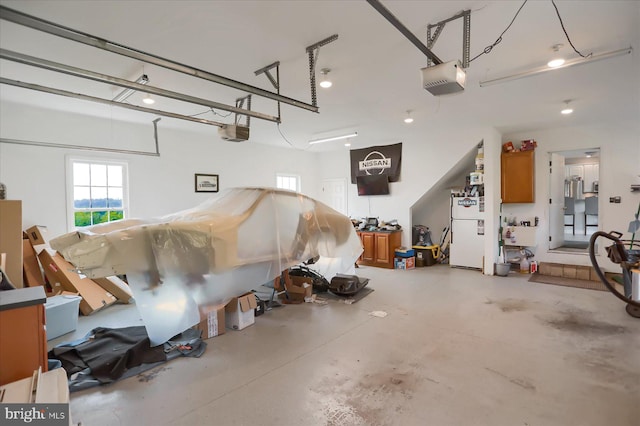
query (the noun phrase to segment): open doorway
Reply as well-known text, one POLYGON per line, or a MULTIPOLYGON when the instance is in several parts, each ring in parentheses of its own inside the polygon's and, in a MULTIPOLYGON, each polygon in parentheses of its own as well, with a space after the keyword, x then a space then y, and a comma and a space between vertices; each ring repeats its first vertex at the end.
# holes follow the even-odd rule
POLYGON ((599 229, 599 192, 600 176, 599 172, 600 162, 600 148, 593 148, 551 153, 550 172, 550 204, 549 219, 550 227, 549 232, 550 250, 583 253, 587 254, 589 241, 592 234, 599 229))

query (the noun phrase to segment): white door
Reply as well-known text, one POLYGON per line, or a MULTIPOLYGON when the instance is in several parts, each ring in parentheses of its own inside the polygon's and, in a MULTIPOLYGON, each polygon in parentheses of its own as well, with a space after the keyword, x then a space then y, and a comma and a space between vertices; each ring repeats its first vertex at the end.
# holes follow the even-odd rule
POLYGON ((484 255, 484 235, 479 235, 479 227, 478 220, 470 220, 452 220, 450 252, 450 257, 449 262, 451 266, 460 266, 481 269, 484 255))
POLYGON ((549 237, 550 235, 549 249, 554 249, 560 247, 564 244, 564 211, 565 207, 564 198, 565 159, 562 155, 555 153, 551 153, 550 180, 550 195, 549 218, 549 237))
POLYGON ((320 200, 335 210, 345 215, 348 215, 347 200, 347 186, 346 179, 342 178, 337 178, 335 179, 324 179, 322 182, 322 192, 321 190, 322 197, 320 200))

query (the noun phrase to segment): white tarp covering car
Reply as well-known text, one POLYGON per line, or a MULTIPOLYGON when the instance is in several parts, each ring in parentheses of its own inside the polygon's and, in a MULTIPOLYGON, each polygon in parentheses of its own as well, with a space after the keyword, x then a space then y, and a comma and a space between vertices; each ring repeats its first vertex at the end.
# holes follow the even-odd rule
POLYGON ((217 197, 191 209, 150 220, 129 219, 92 226, 51 239, 50 246, 59 252, 83 274, 91 278, 125 274, 131 287, 152 344, 160 344, 199 322, 198 306, 222 303, 272 280, 284 270, 310 258, 320 256, 316 269, 329 279, 338 273, 353 273, 354 264, 362 251, 361 243, 349 218, 318 201, 298 193, 268 188, 235 188, 223 192, 217 197))

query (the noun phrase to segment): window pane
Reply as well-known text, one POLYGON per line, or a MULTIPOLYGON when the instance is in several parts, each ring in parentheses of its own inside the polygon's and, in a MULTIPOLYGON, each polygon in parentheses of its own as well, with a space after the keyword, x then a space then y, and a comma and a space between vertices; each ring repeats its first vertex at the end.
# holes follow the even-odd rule
POLYGON ((107 166, 103 164, 91 164, 91 186, 107 186, 107 166))
POLYGON ((74 185, 86 185, 86 186, 90 185, 89 164, 83 163, 73 163, 73 181, 74 185))
POLYGON ((75 212, 74 215, 74 222, 76 227, 82 227, 91 225, 91 213, 89 212, 75 212))
POLYGON ((91 207, 94 208, 107 207, 107 187, 91 187, 91 207))
POLYGON ((74 189, 74 208, 90 208, 90 191, 89 187, 76 186, 74 189))
POLYGON ((283 188, 283 181, 282 183, 283 178, 281 176, 277 176, 277 182, 276 184, 277 188, 283 188))
POLYGON ((122 188, 118 188, 108 187, 108 207, 112 208, 115 207, 123 207, 123 192, 122 188))
POLYGON ((123 187, 123 179, 122 166, 116 165, 108 165, 108 185, 112 187, 116 186, 117 187, 123 187))
POLYGON ((109 214, 109 221, 111 221, 120 220, 124 218, 124 212, 122 211, 110 211, 109 214))
POLYGON ((96 211, 92 212, 92 219, 93 224, 97 224, 101 223, 108 222, 108 211, 96 211))

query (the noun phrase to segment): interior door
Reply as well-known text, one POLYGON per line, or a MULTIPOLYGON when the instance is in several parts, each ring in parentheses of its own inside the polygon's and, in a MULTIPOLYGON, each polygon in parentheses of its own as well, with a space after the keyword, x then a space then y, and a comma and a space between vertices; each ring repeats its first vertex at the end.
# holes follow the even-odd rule
POLYGON ((565 163, 565 157, 557 153, 551 153, 550 178, 550 195, 549 218, 549 237, 550 235, 549 249, 555 249, 564 245, 564 208, 565 210, 564 195, 565 163))
POLYGON ((321 201, 342 214, 347 215, 348 211, 347 206, 347 186, 346 179, 342 178, 335 179, 324 179, 322 182, 322 197, 321 201))

